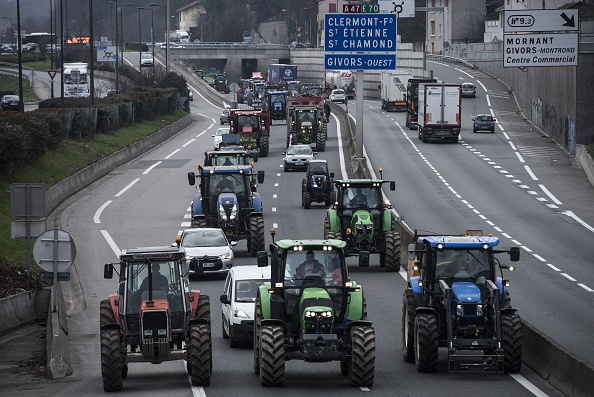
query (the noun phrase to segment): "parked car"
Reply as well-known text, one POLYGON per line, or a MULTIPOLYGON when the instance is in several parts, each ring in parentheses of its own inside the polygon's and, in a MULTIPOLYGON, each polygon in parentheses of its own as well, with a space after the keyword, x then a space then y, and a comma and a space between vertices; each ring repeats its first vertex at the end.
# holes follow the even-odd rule
POLYGON ((230 124, 230 121, 229 116, 230 110, 228 109, 224 109, 220 116, 220 125, 229 124, 230 124))
POLYGON ((259 267, 256 265, 243 265, 230 268, 228 272, 224 287, 223 293, 220 297, 222 308, 222 330, 223 338, 228 339, 231 348, 239 347, 241 342, 246 342, 251 343, 253 340, 254 317, 255 302, 257 295, 258 288, 263 282, 270 281, 270 267, 259 267))
POLYGON ((473 97, 473 99, 476 95, 476 88, 474 84, 470 83, 463 83, 462 85, 461 96, 464 97, 473 97))
POLYGON ((188 275, 194 275, 195 271, 190 268, 190 259, 197 258, 205 273, 217 273, 226 272, 233 266, 234 260, 234 254, 232 248, 237 245, 236 241, 229 242, 222 229, 218 228, 191 228, 183 231, 181 235, 176 237, 176 245, 185 249, 187 257, 188 275))
POLYGON ((214 139, 214 150, 219 150, 221 142, 222 142, 222 135, 229 133, 230 129, 229 127, 222 127, 217 129, 216 133, 212 136, 214 139))
POLYGON ((489 114, 480 114, 472 117, 473 123, 473 132, 475 133, 482 130, 490 131, 491 133, 495 133, 495 125, 496 119, 489 114))
POLYGON ((20 101, 19 96, 15 95, 4 95, 0 100, 0 110, 3 111, 11 110, 18 111, 20 110, 20 101))
POLYGON ((345 91, 342 89, 336 89, 332 90, 329 96, 329 99, 333 102, 337 102, 346 103, 347 100, 345 91))
POLYGON ((314 159, 317 152, 313 152, 313 151, 310 145, 300 144, 298 145, 292 145, 288 147, 287 151, 282 153, 285 156, 283 160, 284 164, 284 171, 288 171, 292 169, 301 169, 306 170, 310 160, 314 159))

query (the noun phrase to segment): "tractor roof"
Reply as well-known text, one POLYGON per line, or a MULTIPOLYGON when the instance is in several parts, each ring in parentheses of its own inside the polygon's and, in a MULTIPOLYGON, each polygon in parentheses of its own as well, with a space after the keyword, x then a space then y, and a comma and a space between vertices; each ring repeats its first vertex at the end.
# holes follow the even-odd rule
POLYGON ((281 240, 277 240, 275 244, 280 248, 285 250, 292 249, 298 250, 302 249, 305 250, 309 247, 332 247, 338 249, 342 249, 346 246, 346 242, 340 240, 330 239, 326 240, 314 239, 302 239, 298 240, 286 239, 281 240))
POLYGON ((443 244, 445 249, 480 249, 486 244, 491 248, 496 247, 499 243, 499 238, 488 236, 456 236, 419 236, 417 240, 418 243, 422 244, 425 240, 429 242, 434 249, 439 244, 443 244))
POLYGON ((127 249, 123 249, 119 260, 138 261, 144 261, 145 259, 154 260, 169 260, 178 259, 181 257, 185 256, 185 252, 184 248, 165 246, 161 246, 157 247, 140 247, 127 249))
POLYGON ((341 185, 342 187, 357 186, 363 186, 363 185, 367 186, 371 185, 375 183, 379 183, 379 184, 383 183, 383 180, 375 179, 351 179, 349 180, 340 180, 336 181, 336 185, 341 185))
POLYGON ((244 165, 220 166, 203 166, 199 167, 199 170, 204 173, 218 174, 223 173, 251 173, 253 170, 251 165, 244 165))

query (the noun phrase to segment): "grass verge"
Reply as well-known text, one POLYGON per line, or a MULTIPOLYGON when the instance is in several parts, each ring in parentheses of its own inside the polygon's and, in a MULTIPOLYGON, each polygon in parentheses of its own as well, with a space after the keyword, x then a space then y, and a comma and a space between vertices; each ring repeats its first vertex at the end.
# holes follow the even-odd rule
MULTIPOLYGON (((7 266, 13 268, 15 272, 26 272, 27 245, 25 240, 11 240, 10 193, 10 187, 12 183, 40 183, 45 184, 47 189, 59 182, 103 158, 147 137, 187 115, 187 112, 179 111, 173 115, 162 116, 157 120, 140 122, 120 129, 115 134, 98 134, 93 139, 85 140, 66 140, 61 142, 58 147, 49 152, 41 159, 24 167, 13 176, 0 176, 0 267, 7 266)), ((5 279, 14 281, 14 278, 0 277, 0 299, 3 291, 10 291, 13 285, 3 285, 5 279)), ((41 271, 31 258, 33 274, 37 274, 41 271)), ((35 241, 31 240, 31 248, 35 241)))
MULTIPOLYGON (((0 90, 5 91, 14 91, 15 95, 18 95, 18 77, 0 74, 0 90)), ((23 78, 23 92, 24 102, 38 102, 39 100, 33 89, 30 85, 29 80, 23 78)))

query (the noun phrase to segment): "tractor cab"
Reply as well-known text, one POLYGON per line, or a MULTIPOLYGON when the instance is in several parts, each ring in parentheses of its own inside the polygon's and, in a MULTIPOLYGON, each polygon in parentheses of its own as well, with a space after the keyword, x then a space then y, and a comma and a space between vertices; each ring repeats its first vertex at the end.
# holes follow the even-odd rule
POLYGON ((271 120, 282 120, 286 119, 286 101, 287 91, 269 91, 266 95, 266 107, 270 115, 271 120))

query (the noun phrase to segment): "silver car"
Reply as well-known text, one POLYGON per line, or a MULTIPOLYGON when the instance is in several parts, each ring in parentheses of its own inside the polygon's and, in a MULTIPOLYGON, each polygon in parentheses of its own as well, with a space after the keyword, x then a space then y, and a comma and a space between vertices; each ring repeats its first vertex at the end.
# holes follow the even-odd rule
POLYGON ((184 230, 180 236, 177 236, 175 244, 185 249, 187 262, 188 274, 192 275, 196 274, 196 269, 191 268, 190 263, 192 258, 198 259, 199 266, 203 269, 205 273, 223 273, 227 272, 229 268, 233 266, 234 260, 234 255, 232 247, 237 245, 236 241, 229 242, 222 229, 218 228, 192 228, 184 230))
POLYGON ((282 153, 285 157, 284 158, 284 171, 288 171, 292 169, 301 169, 306 170, 310 160, 314 159, 317 152, 313 152, 313 151, 309 145, 301 144, 297 145, 293 145, 288 147, 287 151, 282 153))
POLYGON ((346 103, 347 100, 345 91, 342 89, 336 89, 332 90, 329 96, 329 99, 333 102, 337 102, 346 103))

